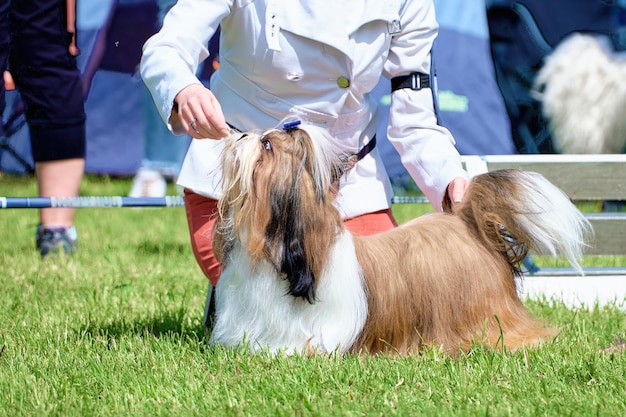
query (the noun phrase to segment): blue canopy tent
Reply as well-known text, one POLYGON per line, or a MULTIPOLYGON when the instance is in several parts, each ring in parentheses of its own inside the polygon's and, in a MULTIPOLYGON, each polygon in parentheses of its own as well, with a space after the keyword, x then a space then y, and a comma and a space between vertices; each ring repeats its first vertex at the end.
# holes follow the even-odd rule
MULTIPOLYGON (((157 18, 159 10, 156 0, 77 0, 77 42, 81 52, 77 59, 85 85, 85 108, 87 115, 86 131, 87 139, 86 173, 121 175, 133 175, 140 166, 144 151, 144 115, 143 100, 146 90, 137 71, 142 46, 146 39, 157 30, 157 18)), ((10 147, 32 167, 32 160, 27 125, 23 124, 9 139, 10 147)), ((0 169, 7 172, 20 173, 28 172, 28 167, 6 151, 0 154, 0 169)), ((15 111, 13 103, 19 103, 19 94, 15 91, 9 91, 7 96, 8 102, 4 120, 8 119, 15 111)), ((200 76, 204 81, 208 80, 212 68, 208 67, 200 76)))
MULTIPOLYGON (((143 156, 144 130, 141 100, 146 91, 136 70, 143 42, 156 28, 158 8, 155 0, 124 0, 121 5, 115 0, 78 0, 78 40, 81 51, 78 62, 89 84, 86 104, 88 137, 86 167, 86 172, 116 175, 133 175, 139 167, 143 156), (106 36, 103 51, 96 46, 106 36)), ((505 108, 495 80, 490 52, 484 0, 435 0, 441 30, 434 52, 439 84, 440 122, 451 130, 457 141, 458 149, 464 154, 515 153, 515 148, 512 142, 505 108)), ((397 177, 405 175, 396 152, 386 140, 387 106, 389 98, 389 80, 381 80, 374 94, 381 103, 381 124, 378 134, 381 153, 384 157, 390 176, 397 177)), ((11 137, 11 145, 27 160, 31 160, 27 126, 25 126, 11 137)), ((24 172, 23 167, 8 155, 3 154, 0 160, 0 168, 5 171, 24 172)))
MULTIPOLYGON (((484 0, 435 0, 435 4, 440 30, 433 52, 439 90, 439 123, 449 129, 455 138, 459 153, 466 155, 501 154, 512 154, 517 152, 512 140, 508 116, 496 81, 491 54, 485 4, 484 0)), ((380 140, 380 149, 388 172, 394 183, 404 183, 408 175, 400 163, 400 158, 387 140, 380 140)), ((388 80, 381 80, 375 91, 382 105, 380 127, 376 137, 386 138, 388 96, 390 88, 388 80)))

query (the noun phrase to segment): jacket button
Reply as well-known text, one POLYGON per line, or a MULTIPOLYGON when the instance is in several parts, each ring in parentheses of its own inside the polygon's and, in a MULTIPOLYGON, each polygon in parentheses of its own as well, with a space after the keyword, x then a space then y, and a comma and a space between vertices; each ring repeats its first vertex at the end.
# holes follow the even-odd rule
POLYGON ((349 87, 350 85, 350 80, 346 77, 342 76, 337 79, 337 84, 340 88, 345 89, 349 87))

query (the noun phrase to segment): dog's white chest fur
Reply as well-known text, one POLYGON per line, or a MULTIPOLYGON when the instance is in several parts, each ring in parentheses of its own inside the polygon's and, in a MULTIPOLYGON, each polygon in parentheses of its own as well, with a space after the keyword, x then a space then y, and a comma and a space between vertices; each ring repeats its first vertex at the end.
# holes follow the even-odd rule
POLYGON ((210 341, 227 346, 237 346, 245 340, 253 352, 268 348, 272 353, 283 349, 289 353, 313 351, 322 352, 345 351, 353 344, 363 328, 367 315, 367 300, 360 268, 358 263, 352 238, 348 232, 344 232, 334 243, 328 265, 321 277, 317 277, 318 283, 315 302, 312 304, 303 299, 287 295, 287 281, 278 275, 275 269, 266 261, 252 268, 247 254, 237 247, 231 252, 228 264, 221 276, 216 289, 217 314, 210 341))

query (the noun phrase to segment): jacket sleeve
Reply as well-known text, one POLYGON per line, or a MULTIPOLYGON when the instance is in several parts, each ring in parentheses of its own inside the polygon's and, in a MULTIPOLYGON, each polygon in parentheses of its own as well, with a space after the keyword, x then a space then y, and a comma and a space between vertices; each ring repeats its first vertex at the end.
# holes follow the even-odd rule
MULTIPOLYGON (((415 91, 409 88, 398 90, 392 93, 389 117, 388 138, 400 155, 403 164, 420 189, 426 196, 436 210, 441 211, 443 198, 448 184, 456 177, 469 177, 462 168, 460 156, 455 147, 455 142, 450 132, 438 124, 432 89, 426 88, 415 91)), ((438 31, 434 7, 432 0, 405 0, 400 12, 401 32, 393 36, 389 55, 384 68, 385 77, 391 78, 413 72, 431 73, 431 50, 438 31)))
MULTIPOLYGON (((209 56, 208 45, 211 38, 216 32, 222 18, 228 14, 232 6, 232 0, 179 0, 165 16, 161 30, 146 41, 143 47, 143 53, 140 65, 140 71, 143 80, 150 91, 161 116, 171 130, 172 126, 169 122, 172 110, 174 97, 186 86, 200 82, 196 74, 198 68, 201 62, 209 56)), ((172 131, 177 134, 181 134, 185 132, 172 131)))

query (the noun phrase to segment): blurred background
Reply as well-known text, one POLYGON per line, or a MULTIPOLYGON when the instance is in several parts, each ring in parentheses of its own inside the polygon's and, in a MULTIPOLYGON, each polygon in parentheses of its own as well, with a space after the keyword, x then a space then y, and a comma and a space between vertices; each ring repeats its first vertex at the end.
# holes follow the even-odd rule
MULTIPOLYGON (((518 1, 496 0, 434 0, 441 28, 433 51, 439 92, 439 122, 453 132, 460 152, 465 155, 584 152, 589 153, 623 152, 626 141, 626 59, 626 0, 530 0, 518 1), (556 52, 573 39, 580 42, 568 47, 580 61, 572 62, 572 56, 556 59, 556 52), (573 100, 564 98, 568 93, 580 98, 576 108, 567 108, 567 113, 559 115, 549 108, 565 109, 573 100), (562 126, 564 118, 567 123, 585 121, 594 131, 590 133, 578 126, 562 126), (585 148, 570 147, 559 135, 575 142, 592 142, 585 148), (552 56, 558 62, 557 69, 543 75, 552 56), (595 56, 580 63, 581 57, 594 48, 595 56), (590 119, 590 108, 601 108, 595 119, 590 119), (556 102, 548 102, 548 96, 558 97, 556 102), (572 131, 581 133, 578 139, 572 131), (587 140, 593 134, 599 138, 587 140)), ((166 0, 78 0, 77 16, 79 56, 78 63, 83 75, 87 117, 87 146, 86 173, 133 177, 146 162, 148 138, 162 135, 163 125, 150 107, 151 100, 137 72, 142 43, 159 28, 166 0)), ((27 127, 23 122, 18 92, 9 91, 7 108, 3 119, 8 132, 0 148, 0 170, 8 173, 27 174, 33 169, 27 127)), ((397 187, 405 186, 407 176, 394 150, 386 140, 379 140, 389 174, 397 187)), ((386 109, 389 102, 389 81, 382 80, 373 93, 381 105, 381 123, 377 137, 386 138, 386 109)), ((208 85, 210 76, 219 64, 217 60, 204 64, 200 77, 208 85)), ((174 138, 184 144, 169 152, 181 161, 189 138, 174 138)), ((175 178, 177 168, 157 167, 166 178, 175 178)), ((217 38, 211 44, 212 53, 217 56, 217 38)))

